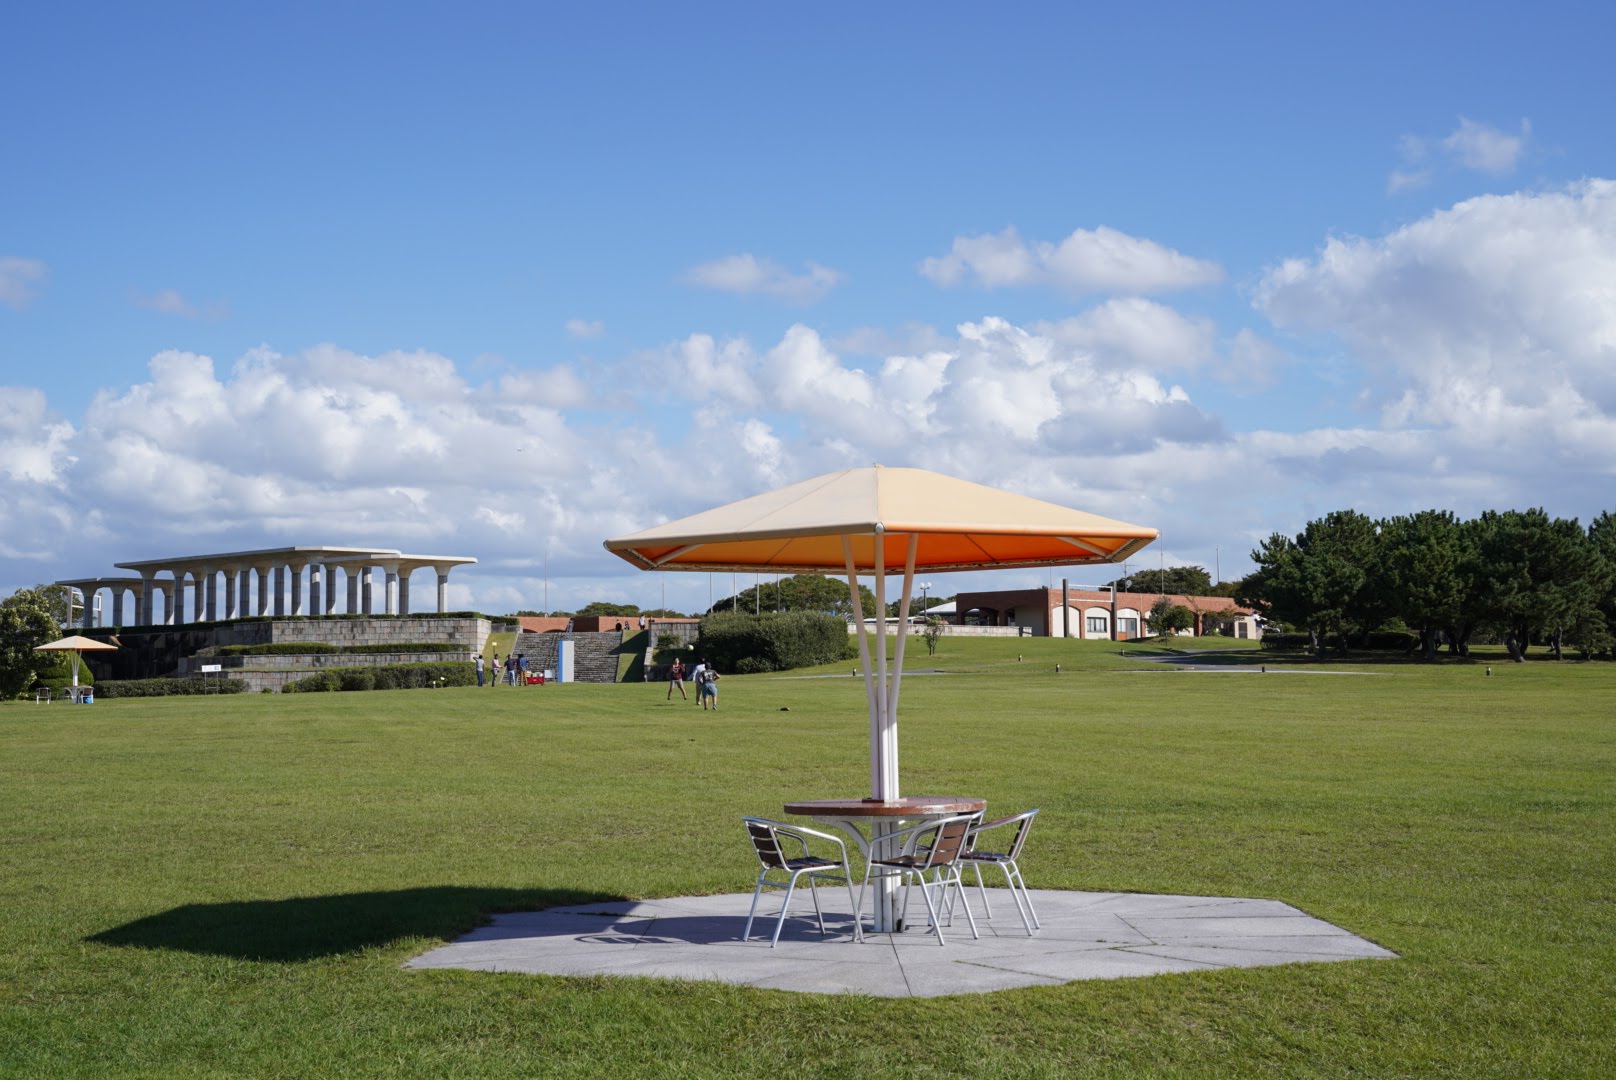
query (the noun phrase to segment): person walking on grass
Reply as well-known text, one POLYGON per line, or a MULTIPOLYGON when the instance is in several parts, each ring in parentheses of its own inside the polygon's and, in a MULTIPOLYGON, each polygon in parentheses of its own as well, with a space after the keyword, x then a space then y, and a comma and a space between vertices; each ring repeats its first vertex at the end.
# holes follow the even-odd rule
POLYGON ((476 674, 478 687, 484 686, 485 670, 485 661, 483 656, 479 653, 474 656, 476 674))
POLYGON ((489 680, 488 684, 490 687, 497 686, 500 680, 501 662, 497 650, 492 653, 491 660, 489 666, 489 680))
POLYGON ((669 688, 667 694, 667 700, 671 701, 671 695, 674 688, 678 689, 683 700, 689 700, 684 687, 685 670, 682 660, 676 656, 669 670, 669 688))
POLYGON ((704 659, 698 666, 694 677, 697 685, 698 699, 704 712, 707 710, 710 702, 712 711, 718 711, 718 699, 717 682, 720 676, 704 659))

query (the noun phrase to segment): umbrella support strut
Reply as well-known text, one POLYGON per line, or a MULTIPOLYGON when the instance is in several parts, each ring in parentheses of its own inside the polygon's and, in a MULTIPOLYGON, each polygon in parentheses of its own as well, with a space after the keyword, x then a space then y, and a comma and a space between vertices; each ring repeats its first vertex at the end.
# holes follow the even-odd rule
MULTIPOLYGON (((874 595, 876 603, 876 659, 873 666, 850 537, 843 536, 842 543, 870 715, 871 789, 873 799, 885 801, 899 799, 897 708, 901 683, 914 570, 919 534, 908 535, 899 613, 899 633, 892 669, 887 662, 886 569, 883 532, 878 529, 875 539, 874 595)), ((896 878, 880 878, 873 887, 874 932, 895 932, 899 927, 896 878)), ((902 822, 879 822, 872 828, 871 845, 878 858, 897 855, 881 837, 900 828, 902 822)))

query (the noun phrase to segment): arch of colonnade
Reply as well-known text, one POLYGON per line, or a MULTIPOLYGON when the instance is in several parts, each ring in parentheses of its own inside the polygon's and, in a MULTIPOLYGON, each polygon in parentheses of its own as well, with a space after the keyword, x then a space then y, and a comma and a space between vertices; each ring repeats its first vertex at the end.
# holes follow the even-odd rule
POLYGON ((256 616, 343 614, 407 615, 411 613, 410 584, 414 572, 431 567, 436 575, 436 611, 447 612, 447 576, 454 567, 478 561, 470 556, 414 555, 391 549, 320 546, 279 548, 118 563, 117 568, 136 572, 137 577, 103 577, 57 581, 84 594, 84 628, 94 628, 97 593, 108 591, 111 604, 100 604, 104 621, 114 625, 170 625, 256 616))

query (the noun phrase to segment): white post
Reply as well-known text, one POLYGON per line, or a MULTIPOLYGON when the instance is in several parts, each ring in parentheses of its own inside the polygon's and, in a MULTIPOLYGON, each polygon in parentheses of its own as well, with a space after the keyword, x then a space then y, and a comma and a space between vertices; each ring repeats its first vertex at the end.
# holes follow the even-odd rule
POLYGON ((397 614, 402 616, 410 614, 409 585, 412 569, 408 568, 401 568, 397 574, 397 614))

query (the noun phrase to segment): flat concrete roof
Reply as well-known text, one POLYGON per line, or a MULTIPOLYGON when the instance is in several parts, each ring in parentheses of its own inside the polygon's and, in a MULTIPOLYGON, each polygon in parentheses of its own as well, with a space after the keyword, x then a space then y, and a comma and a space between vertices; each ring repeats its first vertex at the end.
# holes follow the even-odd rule
POLYGON ((231 564, 302 560, 307 561, 358 561, 367 560, 407 562, 415 566, 476 563, 478 559, 468 556, 406 554, 397 549, 372 547, 322 546, 289 546, 273 548, 209 554, 175 556, 166 558, 123 562, 113 564, 118 568, 138 571, 143 569, 164 570, 179 566, 226 566, 231 564))

